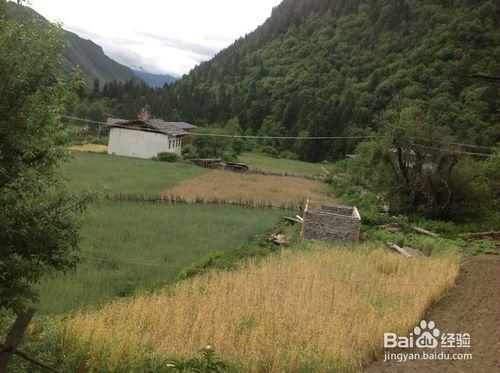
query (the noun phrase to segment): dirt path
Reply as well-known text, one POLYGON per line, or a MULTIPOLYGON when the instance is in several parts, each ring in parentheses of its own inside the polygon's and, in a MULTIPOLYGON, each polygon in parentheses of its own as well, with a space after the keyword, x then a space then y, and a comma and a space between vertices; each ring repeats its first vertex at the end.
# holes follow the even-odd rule
MULTIPOLYGON (((416 360, 403 363, 378 361, 368 366, 364 371, 369 373, 382 372, 450 372, 500 372, 500 343, 499 339, 500 331, 500 255, 492 256, 481 255, 465 258, 456 287, 444 298, 428 311, 424 320, 434 320, 437 328, 446 333, 471 333, 471 349, 443 349, 443 351, 455 353, 472 352, 472 360, 438 361, 416 360)), ((405 349, 392 352, 417 353, 420 349, 405 349)), ((430 352, 435 352, 435 350, 426 350, 430 352)))

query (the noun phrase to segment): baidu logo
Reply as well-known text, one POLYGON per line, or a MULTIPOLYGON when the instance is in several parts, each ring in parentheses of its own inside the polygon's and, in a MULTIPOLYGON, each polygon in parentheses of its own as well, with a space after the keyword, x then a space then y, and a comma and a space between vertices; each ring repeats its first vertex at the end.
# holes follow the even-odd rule
POLYGON ((445 348, 470 348, 471 337, 469 333, 442 333, 436 326, 435 321, 429 321, 423 320, 412 330, 414 331, 407 336, 399 336, 394 333, 384 333, 384 347, 389 349, 392 348, 427 348, 434 349, 439 346, 445 348))

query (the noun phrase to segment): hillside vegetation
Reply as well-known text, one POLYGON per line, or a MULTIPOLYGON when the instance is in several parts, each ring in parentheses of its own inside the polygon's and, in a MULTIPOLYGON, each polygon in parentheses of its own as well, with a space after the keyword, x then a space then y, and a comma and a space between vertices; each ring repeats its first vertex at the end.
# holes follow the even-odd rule
MULTIPOLYGON (((500 127, 497 114, 499 91, 495 85, 486 85, 471 78, 472 73, 497 73, 500 56, 498 42, 498 7, 494 1, 404 0, 363 1, 359 0, 285 0, 274 11, 271 18, 255 32, 243 38, 208 62, 201 64, 171 88, 171 111, 163 114, 168 117, 177 116, 191 122, 222 123, 236 116, 243 130, 266 135, 282 136, 293 135, 334 136, 372 133, 380 128, 380 116, 390 108, 414 105, 422 107, 425 113, 425 120, 435 125, 448 127, 459 140, 481 145, 495 145, 500 139, 500 127)), ((317 142, 309 144, 289 142, 275 145, 296 151, 302 159, 320 160, 339 156, 353 149, 353 142, 317 142)))
MULTIPOLYGON (((152 114, 170 120, 183 120, 199 125, 223 125, 230 121, 239 125, 234 128, 244 135, 299 136, 346 136, 375 134, 384 127, 388 113, 414 108, 422 113, 422 121, 449 133, 455 141, 485 146, 496 145, 500 139, 500 127, 498 117, 499 87, 472 78, 477 73, 496 75, 500 51, 498 43, 498 4, 490 0, 320 0, 284 0, 263 25, 218 54, 213 59, 198 66, 173 85, 159 89, 149 89, 133 84, 109 85, 102 95, 108 100, 127 101, 124 105, 110 104, 110 110, 119 116, 136 115, 146 102, 152 114)), ((337 159, 352 152, 358 141, 353 140, 309 141, 273 141, 265 142, 279 153, 285 150, 293 152, 302 160, 317 161, 337 159)), ((102 98, 99 94, 91 100, 102 98)))
POLYGON ((174 358, 193 357, 201 347, 210 345, 236 368, 248 372, 356 371, 381 350, 380 338, 383 333, 389 331, 404 335, 418 322, 431 302, 436 301, 453 282, 458 272, 458 257, 450 254, 422 260, 411 260, 393 255, 370 245, 353 250, 335 249, 326 245, 310 245, 309 250, 300 252, 286 251, 258 262, 249 261, 240 270, 211 272, 177 284, 156 294, 111 303, 91 312, 77 314, 62 325, 59 332, 59 340, 68 370, 84 365, 92 371, 165 371, 166 363, 174 358))

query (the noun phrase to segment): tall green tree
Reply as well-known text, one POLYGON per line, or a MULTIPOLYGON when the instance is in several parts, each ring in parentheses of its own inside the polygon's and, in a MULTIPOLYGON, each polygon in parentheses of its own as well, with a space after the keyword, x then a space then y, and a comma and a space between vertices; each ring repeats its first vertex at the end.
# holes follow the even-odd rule
MULTIPOLYGON (((57 173, 57 164, 66 158, 64 148, 66 133, 59 120, 58 114, 63 110, 69 87, 56 75, 60 66, 63 43, 61 28, 53 26, 42 26, 36 22, 19 24, 13 21, 6 21, 0 12, 0 257, 0 308, 15 311, 20 309, 36 299, 35 284, 55 271, 64 271, 75 266, 78 261, 78 222, 85 203, 67 193, 57 173)), ((0 0, 0 11, 4 10, 5 0, 0 0)))

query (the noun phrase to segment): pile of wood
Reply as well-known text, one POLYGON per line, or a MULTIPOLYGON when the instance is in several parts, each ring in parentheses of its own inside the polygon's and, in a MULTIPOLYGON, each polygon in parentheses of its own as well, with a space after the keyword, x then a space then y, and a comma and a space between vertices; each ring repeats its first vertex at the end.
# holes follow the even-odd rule
MULTIPOLYGON (((388 231, 392 233, 398 233, 403 231, 403 227, 399 224, 395 223, 391 223, 389 224, 379 225, 378 227, 379 229, 388 231)), ((416 233, 436 238, 440 237, 439 236, 439 235, 433 232, 414 226, 411 227, 416 233)))
POLYGON ((226 162, 218 158, 208 158, 204 159, 192 159, 191 162, 198 166, 208 168, 227 170, 238 172, 246 172, 250 169, 248 165, 239 163, 230 162, 226 162))
POLYGON ((279 246, 283 246, 287 241, 285 235, 282 233, 284 228, 288 225, 292 225, 296 223, 298 223, 302 224, 303 220, 301 216, 297 215, 294 217, 286 217, 284 218, 285 222, 278 228, 268 237, 268 241, 273 243, 279 246))

